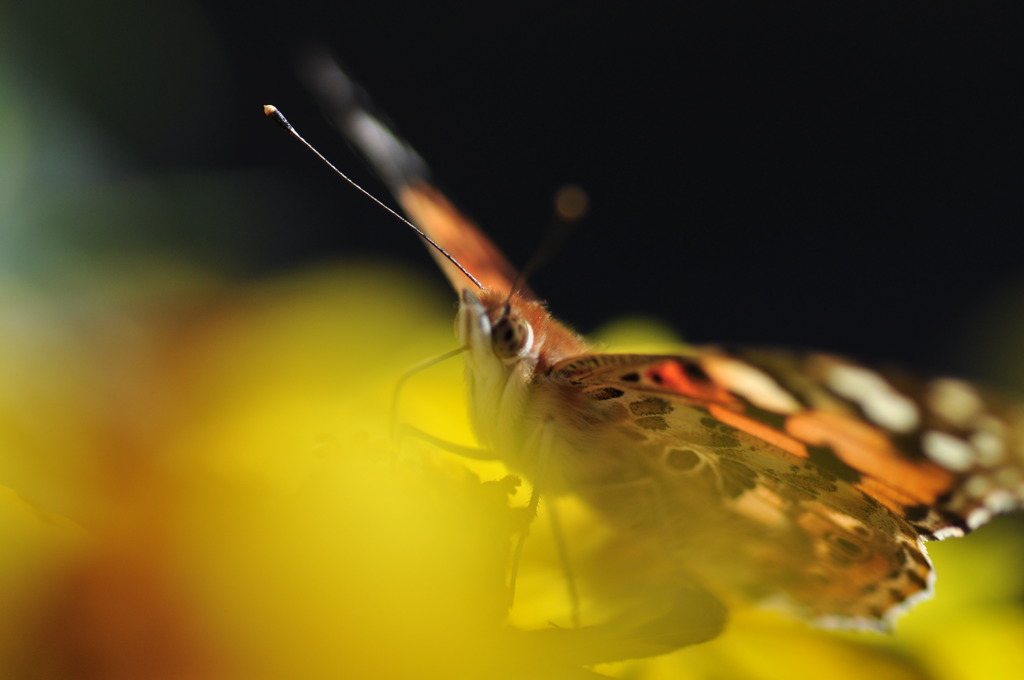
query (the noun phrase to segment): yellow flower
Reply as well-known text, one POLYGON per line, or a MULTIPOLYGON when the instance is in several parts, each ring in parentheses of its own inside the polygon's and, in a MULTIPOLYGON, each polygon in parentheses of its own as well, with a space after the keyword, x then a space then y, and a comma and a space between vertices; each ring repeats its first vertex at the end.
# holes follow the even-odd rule
MULTIPOLYGON (((0 526, 5 553, 0 572, 1 626, 0 677, 87 678, 590 678, 596 664, 666 652, 681 644, 714 637, 723 623, 716 608, 697 591, 682 590, 653 622, 614 616, 571 629, 565 575, 543 515, 532 523, 511 616, 508 610, 508 575, 515 539, 529 522, 523 510, 529 491, 498 464, 464 460, 414 438, 392 439, 390 414, 395 385, 405 368, 452 348, 450 301, 391 269, 351 266, 301 275, 245 290, 202 284, 180 287, 175 295, 91 296, 88 314, 68 315, 57 305, 8 293, 0 301, 7 328, 0 341, 6 361, 0 391, 0 526)), ((1021 585, 1020 554, 996 554, 1020 543, 986 542, 985 532, 961 542, 965 559, 938 553, 940 597, 907 617, 894 636, 829 633, 765 614, 740 612, 720 639, 652 660, 604 664, 600 672, 620 677, 735 678, 865 677, 882 678, 997 677, 1021 662, 1022 610, 1006 601, 1021 585), (989 592, 971 588, 971 572, 981 565, 993 570, 983 581, 989 592)), ((398 402, 398 418, 444 440, 471 446, 459 358, 419 372, 406 383, 398 402)), ((569 551, 584 555, 604 540, 584 509, 568 499, 560 503, 569 551)))

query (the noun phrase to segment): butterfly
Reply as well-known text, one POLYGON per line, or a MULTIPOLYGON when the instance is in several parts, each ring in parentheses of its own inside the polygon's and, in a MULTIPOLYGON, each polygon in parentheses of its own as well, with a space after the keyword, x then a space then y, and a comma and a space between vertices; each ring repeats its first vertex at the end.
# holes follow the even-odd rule
POLYGON ((548 495, 571 494, 583 499, 620 537, 658 542, 679 571, 725 599, 778 602, 818 623, 883 629, 912 604, 931 593, 934 575, 924 542, 967 534, 995 515, 1019 509, 1024 501, 1024 408, 951 377, 926 380, 891 371, 884 373, 839 356, 800 351, 698 347, 681 354, 603 354, 553 316, 496 246, 433 186, 423 160, 364 105, 365 95, 332 63, 321 63, 310 71, 315 89, 324 96, 340 129, 368 158, 418 229, 438 247, 430 252, 460 297, 455 329, 465 355, 471 420, 481 444, 548 495))

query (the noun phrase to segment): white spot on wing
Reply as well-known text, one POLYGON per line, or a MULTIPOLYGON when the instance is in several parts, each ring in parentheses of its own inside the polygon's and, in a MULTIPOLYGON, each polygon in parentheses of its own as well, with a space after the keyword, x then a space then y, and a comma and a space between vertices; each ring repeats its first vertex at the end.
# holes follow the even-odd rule
POLYGON ((984 508, 977 508, 970 513, 966 519, 966 523, 971 530, 976 529, 990 520, 993 514, 988 510, 984 508))
POLYGON ((974 417, 983 409, 984 405, 981 399, 973 387, 962 381, 947 378, 943 378, 932 381, 927 392, 928 405, 934 412, 943 417, 958 427, 966 427, 974 417))
POLYGON ((799 411, 803 408, 793 395, 784 389, 771 377, 755 367, 738 360, 721 357, 710 357, 704 363, 704 368, 714 381, 724 386, 734 393, 748 400, 757 407, 778 413, 791 414, 799 411))
POLYGON ((944 540, 948 538, 958 538, 962 537, 966 534, 961 528, 953 526, 949 526, 938 529, 934 533, 936 540, 944 540))
POLYGON ((1003 489, 999 489, 989 494, 985 499, 985 506, 993 513, 998 514, 1011 511, 1018 507, 1019 499, 1010 491, 1003 489))
POLYGON ((891 431, 903 433, 909 432, 918 426, 920 419, 918 408, 911 399, 897 391, 877 373, 865 368, 842 363, 836 363, 830 367, 827 376, 828 385, 833 391, 858 404, 866 416, 875 423, 891 431))
POLYGON ((922 448, 931 460, 952 471, 965 471, 971 467, 975 459, 973 449, 964 441, 950 434, 934 430, 924 432, 921 439, 922 448))
POLYGON ((979 431, 970 436, 971 443, 976 450, 979 462, 985 465, 991 465, 1000 462, 1004 456, 1004 445, 1001 437, 991 432, 979 431))

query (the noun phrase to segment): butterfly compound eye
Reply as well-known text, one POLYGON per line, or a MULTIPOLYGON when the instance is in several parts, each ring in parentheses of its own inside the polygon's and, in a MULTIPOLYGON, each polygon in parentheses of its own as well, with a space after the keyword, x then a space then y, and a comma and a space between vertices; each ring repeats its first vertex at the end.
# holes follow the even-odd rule
POLYGON ((508 316, 504 316, 495 323, 491 331, 492 346, 494 354, 501 360, 512 360, 522 357, 531 349, 533 342, 533 331, 531 326, 526 322, 520 319, 508 316))

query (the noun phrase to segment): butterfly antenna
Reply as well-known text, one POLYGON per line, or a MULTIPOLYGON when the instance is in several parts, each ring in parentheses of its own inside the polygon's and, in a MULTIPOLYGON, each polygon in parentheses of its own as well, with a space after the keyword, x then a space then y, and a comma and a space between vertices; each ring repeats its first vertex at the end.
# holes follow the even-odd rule
MULTIPOLYGON (((401 137, 364 91, 324 49, 312 49, 303 54, 298 65, 300 75, 344 137, 388 187, 404 214, 469 268, 487 290, 508 291, 518 271, 477 226, 458 211, 437 187, 427 164, 411 145, 401 137)), ((446 276, 455 289, 463 288, 464 275, 436 252, 432 252, 446 276)), ((518 291, 520 297, 537 299, 525 284, 518 291)))
POLYGON ((336 174, 379 206, 417 233, 422 239, 450 262, 475 285, 483 291, 484 286, 459 262, 420 228, 387 205, 340 170, 325 157, 313 146, 305 140, 279 110, 274 105, 264 105, 264 114, 273 120, 317 157, 336 174))
POLYGON ((554 200, 554 210, 543 241, 517 276, 512 285, 506 305, 507 308, 512 298, 533 274, 549 261, 552 256, 562 248, 576 223, 585 216, 588 209, 589 201, 587 194, 580 186, 570 184, 562 187, 556 192, 554 200))

